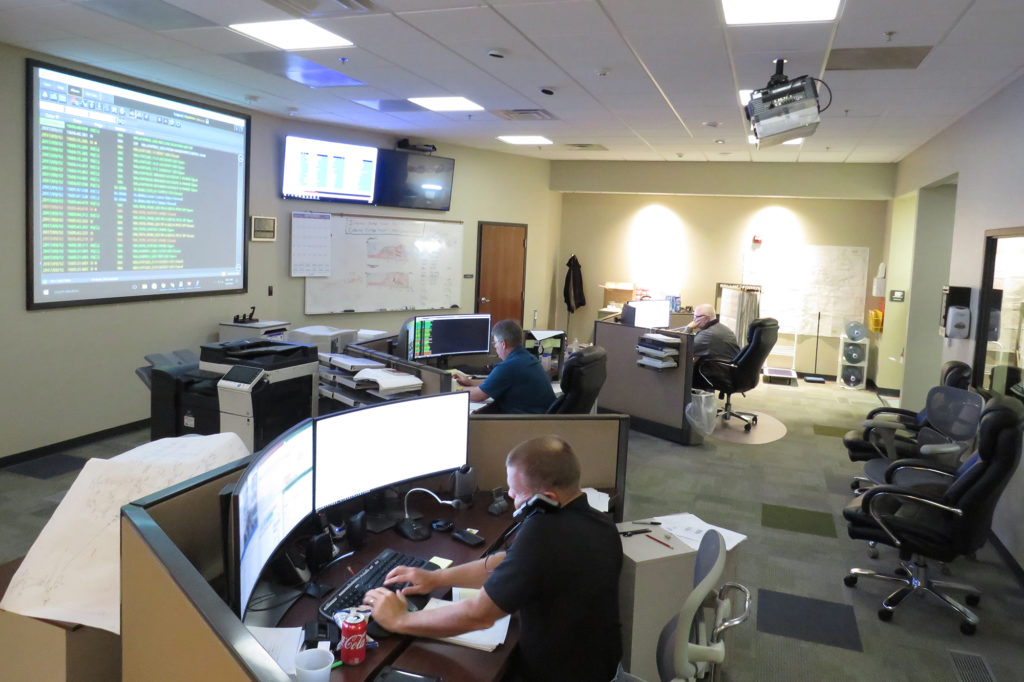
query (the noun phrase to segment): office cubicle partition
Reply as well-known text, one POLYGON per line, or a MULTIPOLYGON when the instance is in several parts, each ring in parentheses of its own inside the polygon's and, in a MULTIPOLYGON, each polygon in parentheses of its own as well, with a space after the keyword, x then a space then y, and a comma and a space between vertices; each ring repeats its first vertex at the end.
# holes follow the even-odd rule
MULTIPOLYGON (((255 639, 214 587, 222 578, 217 569, 223 565, 219 494, 223 488, 239 478, 247 460, 241 460, 121 508, 121 593, 122 680, 265 680, 286 682, 290 679, 255 639)), ((505 486, 504 458, 509 448, 527 438, 548 434, 563 435, 580 455, 585 485, 624 490, 628 421, 625 415, 493 416, 470 419, 470 463, 479 473, 478 484, 481 488, 505 486)), ((621 519, 621 505, 617 506, 617 519, 621 519)))

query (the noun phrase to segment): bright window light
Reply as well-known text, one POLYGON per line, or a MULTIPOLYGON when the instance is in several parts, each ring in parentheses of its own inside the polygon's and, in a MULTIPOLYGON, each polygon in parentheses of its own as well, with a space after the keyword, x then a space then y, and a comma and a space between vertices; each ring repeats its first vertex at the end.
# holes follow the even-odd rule
POLYGON ((294 51, 331 48, 351 46, 352 42, 303 19, 237 24, 230 25, 229 28, 257 40, 281 49, 294 51))
POLYGON ((726 24, 731 25, 794 23, 832 21, 837 17, 840 0, 776 0, 770 3, 763 0, 722 0, 726 24))
POLYGON ((483 110, 483 107, 463 97, 424 97, 420 98, 409 98, 408 101, 432 111, 439 112, 466 111, 476 111, 483 110))
POLYGON ((542 136, 497 136, 499 140, 509 144, 518 145, 546 145, 553 144, 552 141, 542 136))

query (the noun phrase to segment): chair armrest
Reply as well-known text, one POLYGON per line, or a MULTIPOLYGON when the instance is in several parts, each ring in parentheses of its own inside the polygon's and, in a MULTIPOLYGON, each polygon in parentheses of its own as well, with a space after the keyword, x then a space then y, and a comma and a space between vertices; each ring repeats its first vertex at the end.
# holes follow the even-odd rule
POLYGON ((963 510, 944 504, 917 491, 886 485, 869 489, 863 496, 862 508, 869 512, 872 518, 893 542, 893 546, 897 548, 901 547, 901 542, 888 525, 883 521, 878 501, 884 497, 895 497, 904 501, 927 506, 959 516, 963 516, 963 510))
POLYGON ((729 629, 746 621, 749 617, 751 604, 751 594, 748 588, 740 584, 731 582, 727 582, 720 587, 718 595, 719 601, 726 601, 727 605, 729 603, 725 596, 727 592, 731 590, 741 592, 744 596, 744 607, 742 613, 737 616, 724 621, 716 625, 711 634, 711 642, 718 642, 722 633, 729 629))
POLYGON ((868 420, 883 415, 888 415, 892 418, 901 419, 909 419, 916 422, 918 417, 918 413, 908 409, 884 406, 872 409, 867 415, 868 420))
POLYGON ((961 445, 949 443, 951 444, 931 444, 921 445, 919 448, 919 452, 924 455, 928 455, 955 454, 960 452, 964 449, 961 445))
POLYGON ((890 484, 894 483, 894 479, 898 472, 904 470, 910 470, 925 471, 951 478, 955 477, 956 469, 938 464, 931 460, 911 458, 906 458, 893 461, 885 472, 885 481, 890 484))
POLYGON ((895 421, 882 418, 876 418, 872 419, 869 419, 863 422, 864 428, 883 429, 894 431, 906 429, 906 425, 899 421, 895 421))

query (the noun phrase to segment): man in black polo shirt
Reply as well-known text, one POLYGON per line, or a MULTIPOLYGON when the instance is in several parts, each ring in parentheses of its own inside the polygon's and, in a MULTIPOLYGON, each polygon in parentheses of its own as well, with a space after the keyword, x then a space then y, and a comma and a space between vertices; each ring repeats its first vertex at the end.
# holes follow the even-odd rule
POLYGON ((384 584, 408 582, 409 586, 396 594, 385 587, 369 591, 363 600, 373 609, 373 617, 387 630, 418 636, 444 637, 487 627, 508 613, 518 612, 521 626, 520 640, 510 679, 534 682, 554 681, 607 682, 614 677, 621 654, 618 585, 622 561, 621 541, 610 517, 591 508, 579 487, 580 471, 577 457, 567 442, 553 435, 529 440, 515 447, 506 458, 509 492, 517 510, 525 506, 524 519, 510 549, 467 564, 436 571, 400 567, 391 571, 384 584), (483 587, 475 598, 430 611, 407 612, 404 594, 427 594, 438 587, 483 587))

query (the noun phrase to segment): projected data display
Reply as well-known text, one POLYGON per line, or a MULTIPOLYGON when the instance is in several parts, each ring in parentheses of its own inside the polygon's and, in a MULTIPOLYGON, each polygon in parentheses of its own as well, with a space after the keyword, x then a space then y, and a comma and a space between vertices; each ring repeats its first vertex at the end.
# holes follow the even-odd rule
POLYGON ((285 141, 285 153, 282 195, 287 198, 368 203, 373 202, 378 148, 287 135, 285 141))
POLYGON ((245 290, 245 225, 249 123, 247 118, 98 79, 29 62, 30 139, 29 276, 28 308, 38 308, 160 296, 237 292, 245 290))

